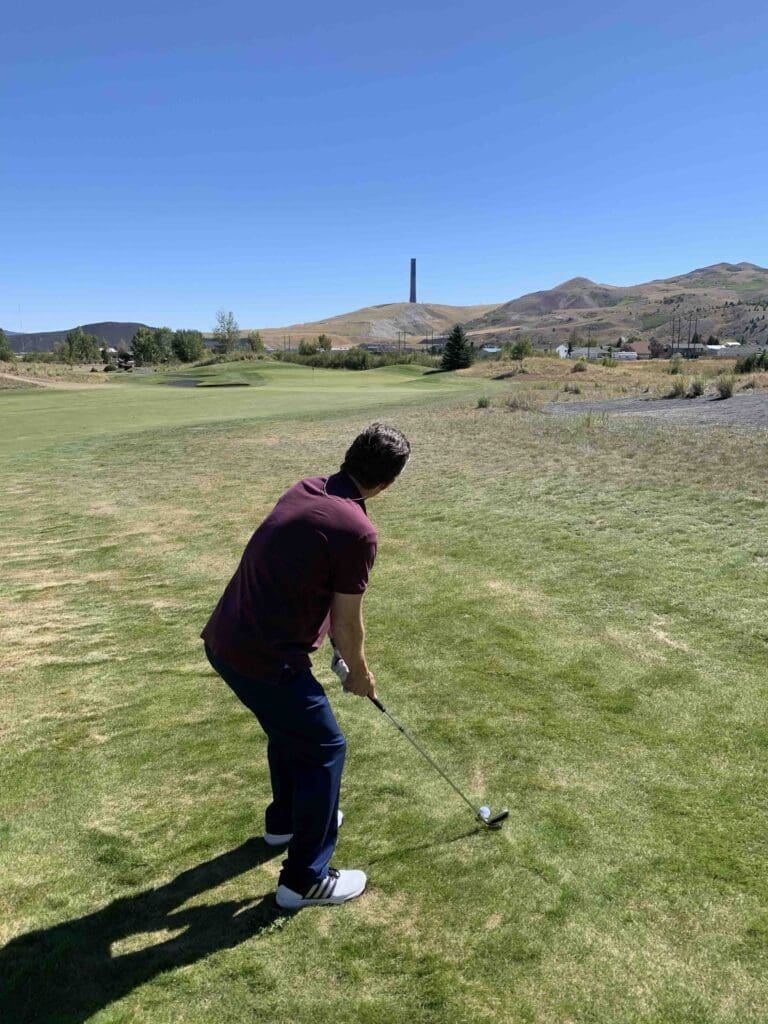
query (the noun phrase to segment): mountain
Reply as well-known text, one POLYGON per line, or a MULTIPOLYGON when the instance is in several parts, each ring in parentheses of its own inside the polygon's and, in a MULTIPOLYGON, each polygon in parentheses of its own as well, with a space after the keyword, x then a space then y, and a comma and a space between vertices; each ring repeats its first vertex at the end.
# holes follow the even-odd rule
POLYGON ((313 338, 322 333, 330 336, 335 346, 382 341, 396 341, 403 333, 409 341, 419 340, 431 334, 442 335, 456 324, 481 317, 495 308, 492 304, 473 306, 456 306, 407 302, 377 305, 317 321, 292 325, 281 328, 261 328, 260 332, 267 344, 280 347, 287 338, 294 347, 302 337, 313 338))
MULTIPOLYGON (((260 328, 265 342, 272 347, 297 346, 301 339, 329 335, 334 346, 345 347, 365 342, 396 341, 400 338, 409 344, 445 334, 456 323, 463 324, 476 344, 503 342, 523 333, 530 334, 538 348, 551 348, 573 337, 589 337, 594 344, 616 344, 619 337, 668 338, 674 333, 685 338, 696 331, 705 339, 712 335, 749 342, 768 343, 768 269, 749 262, 713 264, 677 276, 629 286, 597 283, 585 277, 574 277, 550 289, 532 292, 500 304, 457 306, 432 303, 393 303, 376 305, 316 321, 275 328, 260 328)), ((128 345, 140 324, 107 322, 83 325, 83 329, 111 346, 128 345)), ((32 334, 6 332, 13 351, 45 351, 64 340, 67 330, 32 334)))
MULTIPOLYGON (((52 351, 54 346, 63 342, 68 332, 75 328, 68 328, 64 330, 35 333, 25 333, 5 331, 12 349, 15 353, 52 351)), ((109 346, 117 348, 122 345, 128 348, 137 328, 147 325, 138 323, 124 322, 103 322, 99 323, 81 325, 83 330, 109 346)))
POLYGON ((551 289, 527 294, 500 305, 464 325, 476 341, 503 341, 521 332, 530 333, 539 346, 548 347, 565 342, 574 333, 582 338, 588 335, 594 343, 615 344, 620 336, 667 337, 684 322, 683 335, 687 340, 689 319, 692 331, 706 338, 710 336, 768 343, 768 269, 749 263, 719 263, 673 277, 630 286, 601 285, 582 277, 573 278, 551 289))

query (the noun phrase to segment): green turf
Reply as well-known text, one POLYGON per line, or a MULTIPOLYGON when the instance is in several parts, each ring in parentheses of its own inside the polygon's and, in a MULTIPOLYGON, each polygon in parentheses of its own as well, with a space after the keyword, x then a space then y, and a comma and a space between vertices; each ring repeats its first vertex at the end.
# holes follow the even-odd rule
POLYGON ((703 438, 661 425, 507 411, 499 399, 517 386, 393 369, 356 374, 259 364, 259 386, 183 390, 134 379, 102 390, 0 395, 0 558, 0 697, 3 706, 0 811, 0 1020, 41 1024, 144 1022, 503 1022, 629 1024, 743 1024, 768 1018, 766 875, 768 451, 764 436, 708 431, 703 438), (257 841, 268 788, 262 739, 253 722, 206 667, 197 636, 252 530, 285 487, 302 475, 334 470, 358 426, 375 415, 399 424, 413 440, 413 460, 397 485, 369 506, 382 538, 367 607, 369 655, 382 698, 479 802, 511 807, 505 830, 492 835, 475 829, 468 811, 367 702, 339 695, 323 656, 317 661, 350 744, 342 799, 346 817, 335 862, 368 870, 370 890, 350 906, 279 915, 270 897, 280 862, 257 841), (480 393, 492 394, 491 410, 473 408, 480 393))

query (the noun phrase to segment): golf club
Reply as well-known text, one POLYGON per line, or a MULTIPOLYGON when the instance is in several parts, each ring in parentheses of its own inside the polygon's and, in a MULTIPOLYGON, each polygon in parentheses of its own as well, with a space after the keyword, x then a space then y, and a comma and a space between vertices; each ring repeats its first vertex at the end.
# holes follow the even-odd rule
MULTIPOLYGON (((402 725, 384 706, 379 699, 369 696, 369 699, 374 705, 417 750, 442 777, 470 808, 477 819, 483 823, 487 828, 499 827, 504 820, 509 816, 509 811, 505 809, 492 816, 490 807, 484 806, 477 808, 473 804, 402 725)), ((333 654, 331 667, 344 686, 349 671, 348 667, 333 644, 333 654)))

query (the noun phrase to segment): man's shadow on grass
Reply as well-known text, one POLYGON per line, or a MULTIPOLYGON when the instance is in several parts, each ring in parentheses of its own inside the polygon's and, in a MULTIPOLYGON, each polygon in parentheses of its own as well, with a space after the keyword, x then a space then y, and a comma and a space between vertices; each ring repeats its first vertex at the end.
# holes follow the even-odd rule
POLYGON ((231 900, 179 910, 186 901, 242 874, 273 857, 277 853, 260 839, 251 839, 236 848, 184 872, 165 885, 133 896, 122 898, 89 915, 17 937, 0 950, 0 1020, 20 1024, 79 1024, 157 975, 200 960, 217 951, 230 948, 289 919, 276 904, 272 893, 257 899, 231 900), (131 936, 168 931, 176 934, 133 952, 113 953, 112 945, 131 936))

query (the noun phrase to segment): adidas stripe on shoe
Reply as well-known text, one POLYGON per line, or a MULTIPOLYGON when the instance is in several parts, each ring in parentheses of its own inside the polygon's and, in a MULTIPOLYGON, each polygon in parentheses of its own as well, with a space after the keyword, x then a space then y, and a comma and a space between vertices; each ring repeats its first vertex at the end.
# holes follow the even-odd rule
MULTIPOLYGON (((264 842, 271 846, 279 846, 288 844, 293 837, 293 833, 281 834, 275 834, 264 831, 263 836, 264 842)), ((341 827, 344 817, 343 811, 338 810, 338 827, 341 827)))
POLYGON ((283 885, 278 886, 276 894, 276 902, 282 909, 298 909, 306 906, 317 905, 340 904, 355 898, 365 890, 367 879, 365 873, 359 870, 340 870, 329 866, 327 877, 312 886, 303 895, 283 885))

